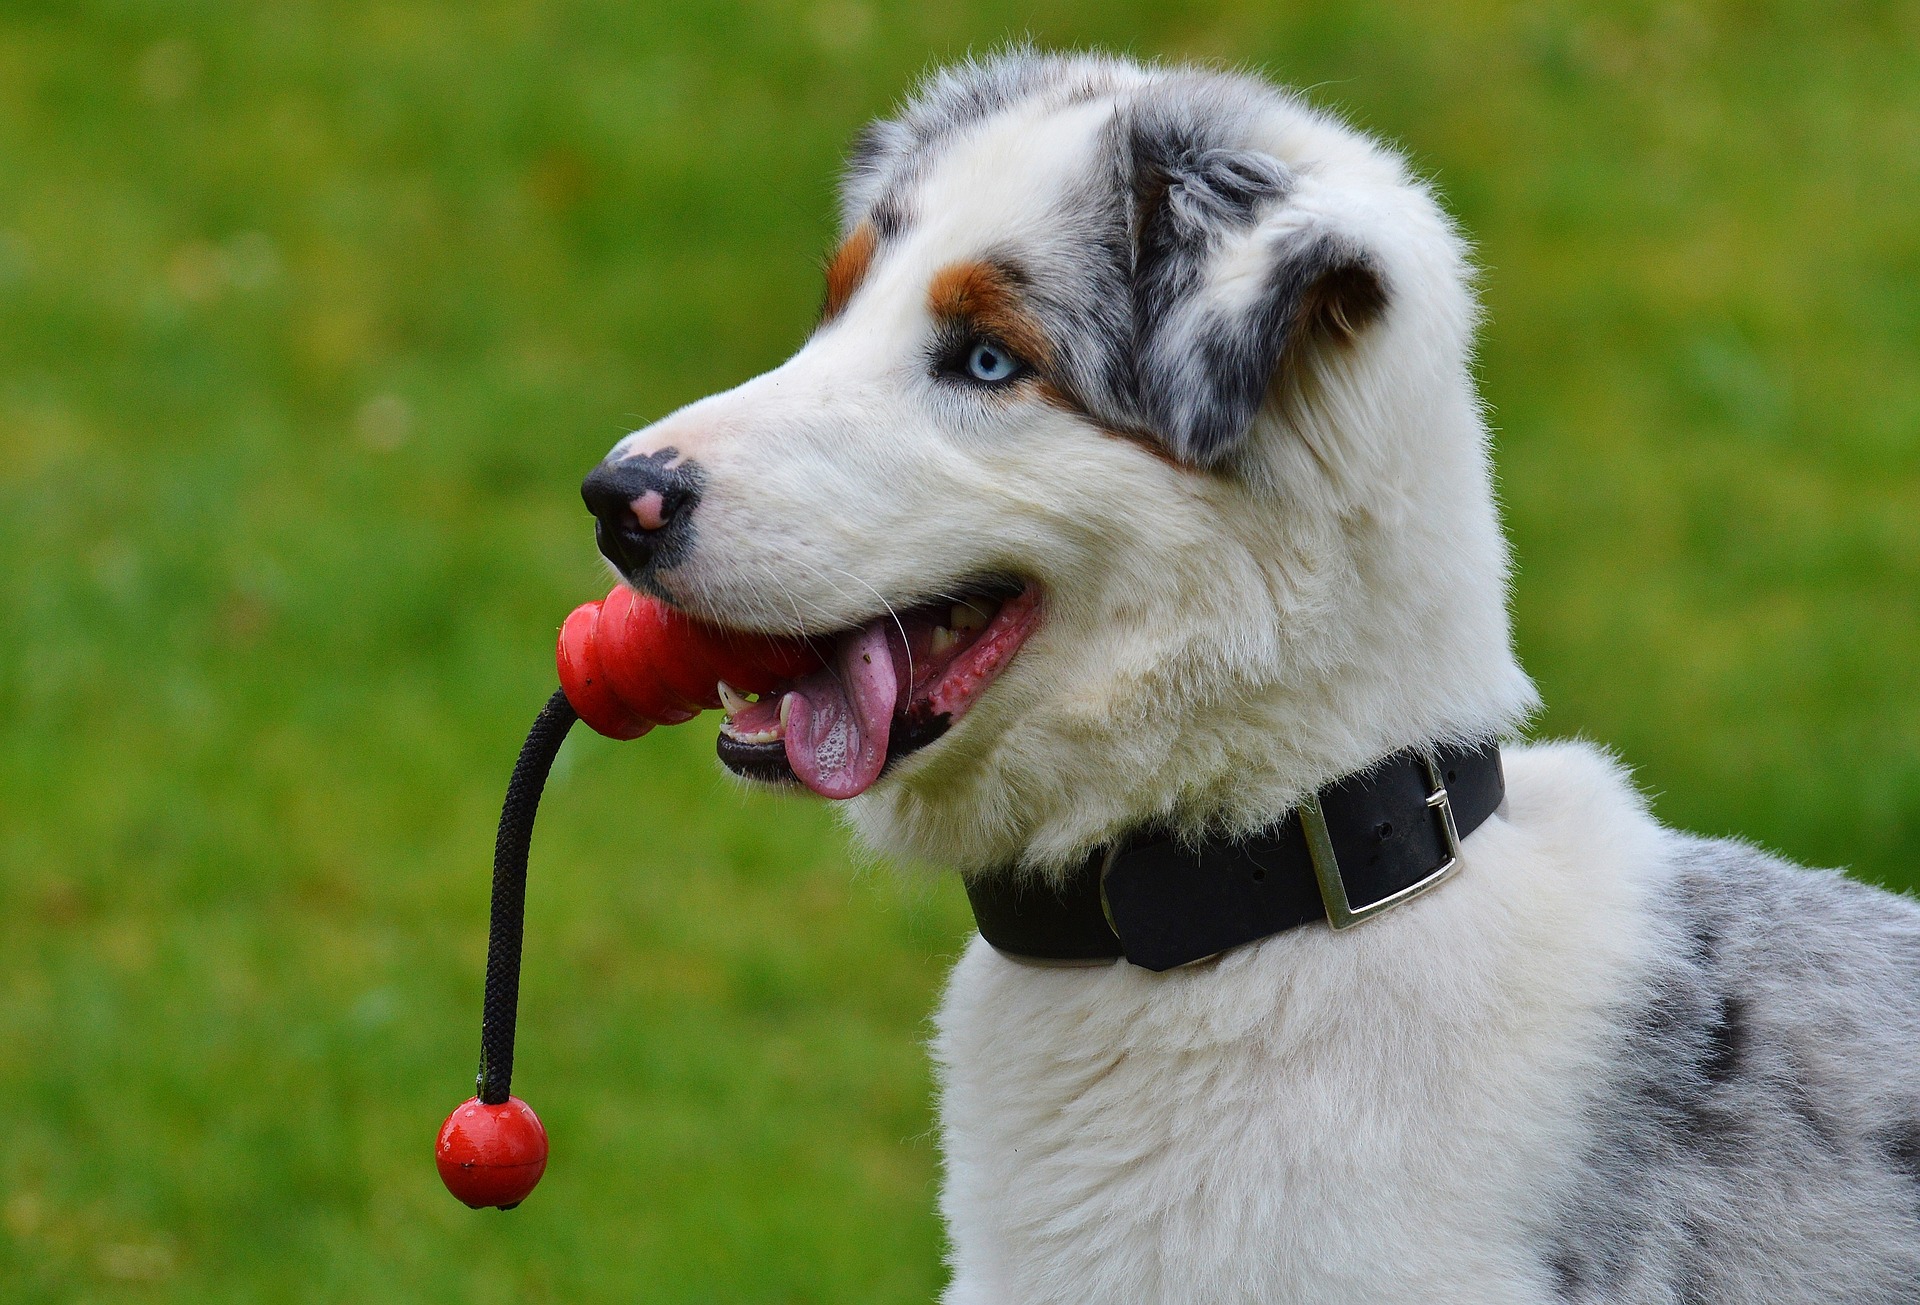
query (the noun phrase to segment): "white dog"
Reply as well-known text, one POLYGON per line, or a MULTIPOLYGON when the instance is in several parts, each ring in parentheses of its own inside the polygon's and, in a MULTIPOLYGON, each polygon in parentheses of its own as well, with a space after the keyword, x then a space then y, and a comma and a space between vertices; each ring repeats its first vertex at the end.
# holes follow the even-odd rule
POLYGON ((1656 825, 1618 766, 1591 745, 1506 746, 1536 700, 1509 644, 1507 566, 1469 358, 1475 311, 1461 238, 1400 158, 1290 95, 1241 75, 1017 53, 940 74, 855 148, 821 326, 785 365, 625 438, 584 486, 605 551, 628 579, 715 623, 818 636, 828 668, 753 701, 729 689, 720 755, 736 772, 838 798, 874 848, 965 874, 983 930, 954 972, 937 1026, 954 1305, 1054 1302, 1884 1302, 1920 1300, 1920 912, 1905 900, 1656 825))

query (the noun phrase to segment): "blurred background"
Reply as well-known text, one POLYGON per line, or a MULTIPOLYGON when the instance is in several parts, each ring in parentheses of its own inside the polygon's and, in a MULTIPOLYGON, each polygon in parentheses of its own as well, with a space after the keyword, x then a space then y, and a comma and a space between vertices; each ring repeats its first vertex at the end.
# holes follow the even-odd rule
POLYGON ((623 748, 577 731, 557 770, 535 849, 517 1089, 537 1103, 554 1135, 554 1168, 522 1211, 468 1213, 439 1187, 431 1135, 472 1083, 492 825, 515 748, 552 681, 551 636, 569 607, 606 589, 576 484, 619 434, 781 360, 811 324, 842 147, 928 64, 1015 37, 1256 65, 1405 147, 1478 243, 1489 313, 1480 364, 1517 556, 1518 639, 1549 705, 1537 728, 1617 748, 1667 820, 1912 887, 1920 862, 1920 9, 1907 2, 1418 4, 1417 0, 708 3, 13 1, 0 2, 0 1230, 0 1298, 10 1301, 927 1301, 941 1282, 928 1076, 920 1044, 942 971, 970 931, 956 887, 861 864, 820 804, 743 795, 711 760, 712 719, 623 748))

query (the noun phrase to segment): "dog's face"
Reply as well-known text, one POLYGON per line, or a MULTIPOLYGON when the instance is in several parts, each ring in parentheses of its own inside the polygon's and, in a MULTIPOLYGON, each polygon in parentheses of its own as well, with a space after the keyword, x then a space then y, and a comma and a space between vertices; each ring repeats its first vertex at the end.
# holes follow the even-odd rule
POLYGON ((904 115, 864 135, 844 186, 844 240, 829 264, 823 320, 786 364, 626 437, 586 483, 604 551, 629 580, 719 625, 817 636, 828 668, 754 703, 730 693, 720 755, 735 771, 845 799, 874 842, 975 867, 1022 855, 1049 862, 1129 821, 1221 805, 1221 788, 1247 769, 1273 702, 1339 675, 1366 614, 1380 503, 1406 499, 1406 470, 1369 424, 1441 405, 1464 413, 1468 461, 1480 454, 1462 363, 1469 314, 1451 233, 1396 162, 1349 132, 1253 82, 1105 62, 1014 58, 937 79, 904 115), (1382 384, 1375 356, 1397 315, 1409 316, 1411 384, 1382 384), (1370 236, 1381 226, 1428 258, 1403 261, 1370 236))

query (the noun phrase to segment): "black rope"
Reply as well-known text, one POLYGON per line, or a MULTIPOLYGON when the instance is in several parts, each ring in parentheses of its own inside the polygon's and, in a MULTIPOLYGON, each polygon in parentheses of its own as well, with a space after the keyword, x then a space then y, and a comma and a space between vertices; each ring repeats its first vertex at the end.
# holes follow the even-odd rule
POLYGON ((512 1071, 529 847, 535 815, 550 768, 571 726, 578 718, 562 690, 556 690, 538 715, 522 747, 509 782, 496 839, 480 1059, 476 1085, 480 1101, 494 1106, 508 1100, 512 1071))

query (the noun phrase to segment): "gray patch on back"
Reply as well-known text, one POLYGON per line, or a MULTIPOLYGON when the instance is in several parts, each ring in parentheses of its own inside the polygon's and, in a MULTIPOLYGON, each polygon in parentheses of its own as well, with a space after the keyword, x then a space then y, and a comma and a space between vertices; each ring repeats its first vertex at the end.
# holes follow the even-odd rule
POLYGON ((1624 1017, 1612 1078, 1598 1094, 1591 1118, 1591 1149, 1571 1175, 1546 1234, 1545 1260, 1563 1300, 1580 1305, 1843 1302, 1876 1305, 1920 1301, 1920 905, 1829 872, 1803 870, 1741 844, 1676 836, 1675 875, 1653 907, 1669 932, 1665 952, 1624 1017))

